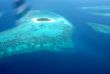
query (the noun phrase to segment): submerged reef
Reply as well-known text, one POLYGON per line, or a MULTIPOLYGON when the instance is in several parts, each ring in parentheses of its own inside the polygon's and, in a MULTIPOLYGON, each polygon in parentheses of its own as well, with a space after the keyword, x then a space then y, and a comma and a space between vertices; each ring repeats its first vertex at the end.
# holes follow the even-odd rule
POLYGON ((110 34, 110 26, 108 25, 96 23, 89 23, 91 22, 87 23, 88 25, 92 27, 95 31, 100 32, 106 34, 110 34))
POLYGON ((105 16, 110 17, 110 13, 106 13, 94 12, 88 12, 89 14, 101 16, 105 16))
MULTIPOLYGON (((110 25, 107 23, 109 20, 107 22, 106 18, 107 20, 110 16, 110 12, 107 11, 110 11, 110 6, 89 6, 87 7, 81 7, 81 9, 88 13, 97 17, 101 18, 101 21, 103 17, 104 19, 102 20, 106 23, 105 24, 100 22, 100 21, 95 22, 91 21, 86 22, 86 25, 87 23, 89 27, 90 26, 94 31, 106 34, 110 34, 110 25)), ((96 18, 96 20, 97 20, 97 19, 96 18)))
POLYGON ((110 6, 90 6, 86 7, 82 7, 82 9, 87 10, 110 10, 110 6))
POLYGON ((88 13, 94 15, 103 16, 110 17, 110 13, 107 11, 110 11, 110 6, 93 6, 89 7, 82 7, 80 8, 84 10, 88 13))
POLYGON ((9 56, 15 54, 30 52, 37 51, 44 51, 42 50, 49 51, 63 51, 64 49, 73 48, 74 46, 73 42, 72 37, 74 30, 74 26, 63 17, 57 14, 50 12, 45 11, 41 11, 31 10, 26 16, 22 18, 17 22, 19 24, 14 28, 10 29, 3 32, 0 32, 0 57, 9 56))

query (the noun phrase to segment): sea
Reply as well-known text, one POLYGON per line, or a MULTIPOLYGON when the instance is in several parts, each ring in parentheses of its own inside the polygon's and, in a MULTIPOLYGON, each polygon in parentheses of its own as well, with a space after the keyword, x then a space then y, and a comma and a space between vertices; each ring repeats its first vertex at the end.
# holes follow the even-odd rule
MULTIPOLYGON (((73 51, 65 53, 59 52, 61 53, 53 52, 39 52, 25 53, 21 55, 15 55, 7 57, 4 58, 0 60, 0 74, 110 74, 110 15, 104 15, 105 13, 110 14, 110 0, 26 0, 31 9, 36 10, 44 10, 53 12, 58 14, 64 17, 70 22, 71 22, 74 27, 75 27, 75 31, 73 35, 74 48, 72 49, 68 49, 65 51, 70 50, 78 50, 74 52, 71 52, 73 51), (95 26, 96 27, 93 27, 94 23, 96 23, 95 26), (91 25, 87 24, 90 23, 91 25), (99 14, 102 13, 101 15, 99 14), (102 25, 104 26, 99 26, 102 25)), ((16 27, 14 14, 15 8, 14 10, 13 1, 15 0, 0 0, 0 32, 16 27)))

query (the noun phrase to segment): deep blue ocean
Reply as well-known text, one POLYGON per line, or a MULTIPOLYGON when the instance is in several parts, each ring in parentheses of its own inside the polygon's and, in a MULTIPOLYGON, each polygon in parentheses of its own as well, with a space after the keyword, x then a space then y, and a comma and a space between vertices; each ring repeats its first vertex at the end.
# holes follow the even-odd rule
MULTIPOLYGON (((75 42, 76 40, 74 49, 78 51, 76 52, 59 53, 49 52, 36 52, 19 55, 16 55, 5 58, 1 60, 0 61, 0 74, 110 74, 110 33, 108 34, 106 34, 99 32, 94 31, 91 27, 86 24, 86 22, 92 22, 104 24, 110 26, 110 17, 93 15, 90 14, 85 12, 85 10, 81 9, 81 7, 96 6, 110 6, 110 0, 27 0, 27 3, 30 5, 31 9, 38 10, 46 10, 57 13, 57 14, 61 15, 67 19, 69 21, 70 21, 75 28, 75 31, 73 35, 73 39, 75 42)), ((8 29, 13 28, 16 26, 14 22, 15 20, 14 16, 13 0, 0 0, 0 12, 3 12, 4 14, 3 18, 1 19, 0 20, 0 31, 3 31, 8 29)), ((106 10, 108 11, 102 11, 105 12, 110 13, 110 10, 106 10)), ((69 50, 74 50, 72 49, 66 49, 69 50)))

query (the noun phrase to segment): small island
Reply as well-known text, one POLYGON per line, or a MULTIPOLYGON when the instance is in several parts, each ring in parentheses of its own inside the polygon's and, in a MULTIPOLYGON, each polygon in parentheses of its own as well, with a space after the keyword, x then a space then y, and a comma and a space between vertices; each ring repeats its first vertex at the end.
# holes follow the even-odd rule
POLYGON ((36 19, 38 21, 52 21, 48 18, 42 18, 44 17, 36 19))

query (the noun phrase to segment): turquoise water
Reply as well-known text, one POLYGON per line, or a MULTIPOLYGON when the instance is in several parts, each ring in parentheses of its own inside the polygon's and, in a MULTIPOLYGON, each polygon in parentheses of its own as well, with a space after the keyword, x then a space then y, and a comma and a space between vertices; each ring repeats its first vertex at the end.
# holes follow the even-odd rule
MULTIPOLYGON (((30 5, 33 10, 45 10, 56 13, 64 17, 70 22, 71 22, 74 27, 75 27, 75 31, 73 35, 73 39, 72 39, 75 43, 75 44, 74 48, 70 49, 66 49, 65 52, 54 52, 42 51, 29 53, 23 54, 17 54, 12 56, 6 57, 0 60, 0 74, 109 74, 110 72, 110 47, 110 15, 110 8, 109 10, 110 1, 108 0, 92 0, 94 1, 86 0, 66 0, 68 1, 62 0, 44 0, 46 1, 40 0, 27 0, 28 4, 30 5), (76 50, 75 51, 75 52, 72 51, 76 50)), ((5 14, 0 21, 0 31, 5 31, 3 30, 14 28, 16 25, 14 23, 15 18, 14 18, 13 11, 13 7, 11 7, 12 2, 8 0, 3 0, 5 1, 0 1, 0 9, 1 13, 0 14, 5 14), (7 4, 7 6, 5 6, 3 5, 7 4), (12 16, 13 16, 13 17, 9 17, 12 16)))

